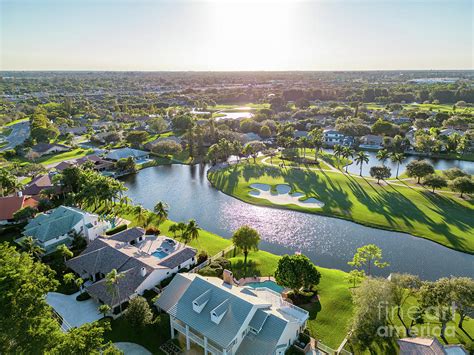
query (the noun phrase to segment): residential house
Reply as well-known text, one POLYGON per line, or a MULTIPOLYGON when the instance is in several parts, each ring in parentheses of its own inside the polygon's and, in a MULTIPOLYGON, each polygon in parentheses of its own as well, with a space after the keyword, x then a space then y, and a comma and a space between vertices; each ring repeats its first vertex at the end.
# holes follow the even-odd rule
POLYGON ((247 143, 253 141, 262 141, 262 139, 258 134, 251 132, 243 134, 242 133, 242 137, 243 143, 247 143))
POLYGON ((444 355, 455 354, 459 355, 468 354, 468 352, 460 345, 447 345, 443 346, 435 337, 431 338, 416 337, 412 338, 405 338, 397 340, 398 344, 400 348, 400 355, 444 355))
POLYGON ((203 348, 205 354, 221 355, 242 354, 284 354, 286 349, 297 339, 299 334, 304 330, 309 315, 307 311, 293 305, 284 300, 280 294, 267 288, 260 288, 240 287, 234 284, 233 277, 230 272, 225 270, 226 282, 216 277, 204 277, 197 274, 178 274, 165 289, 155 305, 170 315, 171 338, 176 337, 176 331, 185 337, 188 351, 192 342, 203 348))
POLYGON ((325 129, 323 132, 324 140, 324 144, 329 147, 333 147, 336 145, 351 146, 354 142, 354 141, 353 137, 347 136, 340 132, 340 131, 333 129, 325 129))
POLYGON ((454 134, 458 134, 460 136, 464 136, 465 132, 460 130, 449 128, 448 128, 440 131, 439 135, 448 137, 454 134))
POLYGON ((27 207, 31 207, 36 208, 38 205, 38 201, 30 196, 25 196, 20 194, 20 196, 14 196, 0 197, 0 225, 10 223, 15 221, 13 217, 14 213, 23 208, 27 207))
POLYGON ((294 133, 294 138, 297 138, 308 137, 309 133, 308 131, 298 130, 297 129, 294 133))
POLYGON ((60 193, 60 187, 53 183, 53 178, 54 174, 50 173, 48 174, 39 175, 35 177, 26 185, 22 191, 22 195, 38 196, 43 190, 52 189, 56 193, 60 193))
POLYGON ((91 242, 85 250, 78 256, 67 261, 66 265, 84 279, 92 281, 90 285, 86 287, 86 291, 98 302, 108 304, 113 310, 114 315, 120 313, 120 305, 125 304, 132 298, 157 285, 163 280, 183 269, 191 267, 196 261, 196 250, 165 236, 145 235, 144 229, 136 227, 116 234, 110 237, 100 237, 91 242), (107 286, 105 276, 115 268, 123 276, 117 284, 118 290, 117 294, 111 294, 107 286))
POLYGON ((87 127, 83 126, 73 127, 69 127, 68 125, 64 124, 58 127, 61 134, 66 134, 71 133, 74 135, 81 135, 87 133, 87 127))
POLYGON ((144 151, 127 147, 123 148, 122 148, 110 151, 105 157, 109 160, 113 161, 117 161, 121 159, 126 159, 130 157, 135 161, 144 160, 149 158, 149 152, 144 151))
POLYGON ((382 136, 372 135, 365 135, 360 138, 360 141, 359 148, 366 149, 374 149, 378 150, 383 148, 383 138, 382 136))
POLYGON ((394 116, 396 117, 391 117, 391 119, 390 119, 393 124, 401 125, 402 124, 408 124, 412 122, 412 121, 413 120, 408 117, 400 117, 394 116))
POLYGON ((98 216, 73 207, 60 206, 52 210, 38 215, 25 226, 23 233, 25 237, 33 237, 39 246, 44 249, 47 254, 55 251, 58 245, 64 244, 70 245, 73 240, 73 236, 74 232, 83 235, 89 243, 105 232, 110 226, 109 222, 100 220, 98 216))
POLYGON ((60 144, 40 143, 39 143, 32 147, 32 151, 36 153, 40 156, 66 151, 70 150, 70 147, 60 144))

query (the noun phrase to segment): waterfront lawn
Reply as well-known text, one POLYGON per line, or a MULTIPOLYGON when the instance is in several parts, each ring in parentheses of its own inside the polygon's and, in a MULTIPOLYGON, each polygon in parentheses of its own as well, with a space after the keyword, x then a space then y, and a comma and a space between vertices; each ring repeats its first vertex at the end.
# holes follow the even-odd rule
POLYGON ((474 199, 461 199, 451 194, 434 194, 425 190, 414 189, 410 186, 379 185, 374 181, 334 172, 293 169, 266 166, 259 163, 255 164, 249 162, 231 166, 225 169, 209 173, 209 179, 214 186, 228 194, 250 203, 267 206, 292 209, 306 212, 317 213, 348 219, 363 224, 385 229, 401 231, 429 239, 451 248, 474 254, 474 225, 472 217, 474 213, 474 199), (314 197, 326 204, 322 209, 312 209, 295 205, 277 206, 266 200, 249 196, 250 185, 254 183, 264 183, 274 186, 278 184, 288 184, 295 191, 299 191, 310 197, 314 197))

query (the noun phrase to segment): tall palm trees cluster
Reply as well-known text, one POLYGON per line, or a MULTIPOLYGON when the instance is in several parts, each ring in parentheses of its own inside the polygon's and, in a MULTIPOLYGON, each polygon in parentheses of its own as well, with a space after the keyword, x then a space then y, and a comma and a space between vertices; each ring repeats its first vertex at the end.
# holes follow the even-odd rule
MULTIPOLYGON (((367 164, 369 161, 369 156, 363 151, 356 151, 348 146, 335 145, 333 150, 337 161, 338 168, 340 168, 340 161, 341 157, 348 160, 354 158, 356 165, 360 165, 360 176, 362 176, 362 172, 363 164, 367 164)), ((406 158, 405 154, 398 152, 390 152, 386 149, 378 151, 376 156, 379 161, 381 161, 383 167, 385 167, 385 163, 389 158, 392 162, 397 164, 396 177, 398 179, 400 165, 406 158)), ((348 171, 348 164, 346 164, 346 174, 348 171)))
POLYGON ((199 237, 199 233, 201 229, 195 220, 191 219, 186 223, 182 222, 176 223, 170 226, 169 230, 175 237, 179 237, 184 243, 185 245, 193 240, 197 240, 199 237))

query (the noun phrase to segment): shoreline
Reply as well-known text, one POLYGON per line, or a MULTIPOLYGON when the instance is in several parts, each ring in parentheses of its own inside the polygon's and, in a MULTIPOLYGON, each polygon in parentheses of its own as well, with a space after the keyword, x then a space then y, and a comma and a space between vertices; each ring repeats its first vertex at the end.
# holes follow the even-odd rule
POLYGON ((348 221, 367 227, 394 232, 402 233, 417 238, 421 238, 458 252, 470 255, 474 255, 474 251, 462 250, 449 246, 437 241, 433 240, 428 237, 414 233, 410 233, 402 230, 397 229, 366 222, 354 220, 354 219, 341 215, 337 215, 323 212, 324 211, 311 211, 302 207, 285 205, 277 205, 265 200, 259 202, 255 202, 233 194, 224 191, 218 188, 210 178, 209 174, 221 169, 216 168, 212 172, 210 168, 206 174, 208 180, 212 187, 225 194, 233 198, 235 198, 245 203, 258 206, 278 209, 289 210, 302 213, 321 215, 327 217, 340 219, 348 221))

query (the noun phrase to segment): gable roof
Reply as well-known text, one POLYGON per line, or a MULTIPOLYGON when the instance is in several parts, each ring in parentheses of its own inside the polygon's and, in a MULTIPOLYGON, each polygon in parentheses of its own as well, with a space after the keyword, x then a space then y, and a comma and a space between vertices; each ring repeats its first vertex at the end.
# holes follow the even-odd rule
POLYGON ((405 338, 397 340, 400 347, 400 354, 402 355, 406 354, 407 355, 442 355, 446 354, 446 353, 443 347, 436 338, 430 338, 417 337, 413 338, 405 338))
POLYGON ((52 181, 51 176, 50 174, 43 174, 45 175, 40 175, 32 179, 30 183, 26 185, 22 192, 23 192, 24 195, 39 195, 42 190, 50 188, 55 187, 55 186, 52 181))
POLYGON ((110 239, 123 242, 129 243, 134 240, 144 235, 145 233, 144 229, 139 227, 135 227, 133 228, 124 230, 111 236, 110 239))
POLYGON ((198 275, 193 275, 189 282, 180 279, 189 275, 177 274, 158 300, 157 305, 168 313, 186 324, 222 347, 227 348, 232 341, 238 334, 255 305, 262 308, 267 307, 268 309, 271 305, 259 298, 240 292, 244 289, 224 284, 223 281, 217 278, 205 278, 198 275), (212 291, 208 301, 199 313, 193 310, 193 301, 209 289, 213 290, 212 291), (217 325, 211 318, 210 312, 223 304, 224 303, 227 310, 224 314, 221 321, 217 325), (174 295, 174 301, 172 300, 170 295, 174 295))
POLYGON ((22 208, 29 206, 32 207, 36 207, 39 202, 30 197, 22 196, 8 196, 6 197, 0 197, 0 220, 9 220, 13 219, 13 214, 22 208))
POLYGON ((118 160, 130 157, 135 158, 137 158, 145 156, 149 154, 148 152, 140 150, 127 147, 119 149, 117 149, 109 152, 106 156, 106 158, 113 160, 118 160))
POLYGON ((164 266, 173 269, 188 260, 194 257, 197 253, 195 249, 186 247, 188 248, 179 249, 178 251, 163 259, 160 263, 161 266, 164 266))
POLYGON ((23 234, 26 236, 30 236, 42 242, 44 242, 66 234, 72 230, 76 224, 80 222, 84 217, 85 212, 71 207, 61 206, 48 213, 39 215, 28 223, 25 227, 23 234))
POLYGON ((61 144, 40 143, 39 143, 32 147, 32 150, 38 153, 44 153, 50 149, 53 148, 70 149, 69 147, 61 144))

